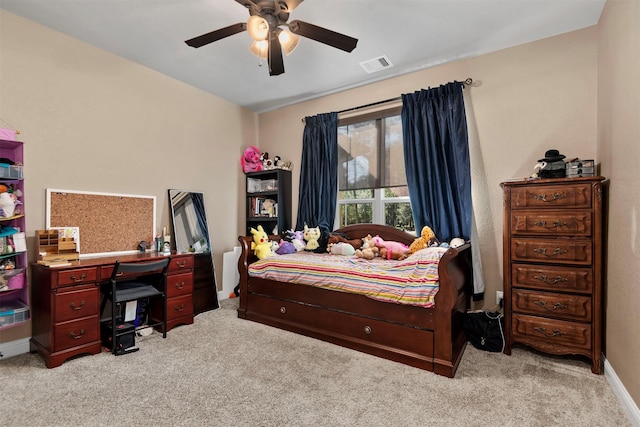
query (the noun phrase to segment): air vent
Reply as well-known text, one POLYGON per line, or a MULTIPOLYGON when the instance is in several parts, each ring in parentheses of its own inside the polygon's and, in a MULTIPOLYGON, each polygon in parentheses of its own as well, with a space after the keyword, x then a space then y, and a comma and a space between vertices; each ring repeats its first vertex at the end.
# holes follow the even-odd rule
POLYGON ((367 61, 360 62, 360 64, 365 71, 370 74, 393 66, 389 59, 385 54, 381 56, 367 61))

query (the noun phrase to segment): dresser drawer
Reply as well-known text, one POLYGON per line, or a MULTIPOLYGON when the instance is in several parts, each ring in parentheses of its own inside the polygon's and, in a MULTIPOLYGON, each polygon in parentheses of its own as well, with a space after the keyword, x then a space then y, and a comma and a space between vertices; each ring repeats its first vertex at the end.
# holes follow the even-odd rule
POLYGON ((592 244, 591 240, 534 239, 516 238, 512 238, 511 245, 512 260, 518 261, 548 262, 570 264, 591 265, 592 261, 592 244))
POLYGON ((591 321, 592 311, 592 301, 590 297, 577 295, 531 291, 514 289, 512 295, 512 311, 542 316, 547 316, 569 320, 587 322, 591 321))
POLYGON ((513 235, 531 234, 544 236, 546 235, 557 236, 561 235, 581 237, 589 237, 591 234, 592 224, 590 212, 565 212, 559 211, 555 212, 539 211, 513 211, 511 215, 511 231, 513 235))
POLYGON ((334 338, 341 337, 349 341, 353 341, 353 337, 364 342, 395 348, 407 348, 409 342, 415 348, 415 342, 421 343, 420 355, 433 357, 433 335, 432 331, 409 327, 398 324, 393 324, 346 313, 332 311, 327 317, 327 310, 317 307, 253 295, 254 301, 258 302, 256 306, 260 315, 295 326, 301 325, 311 330, 332 331, 334 338))
POLYGON ((73 286, 64 288, 60 288, 54 299, 54 321, 57 323, 90 316, 97 316, 100 296, 98 287, 95 285, 83 285, 79 286, 73 286))
POLYGON ((576 268, 545 266, 539 266, 523 264, 513 264, 511 269, 512 273, 512 287, 519 287, 544 290, 557 291, 567 291, 587 294, 591 294, 593 289, 593 274, 591 268, 576 268))
POLYGON ((58 351, 69 348, 89 343, 100 339, 99 334, 99 325, 98 316, 95 316, 73 321, 56 324, 54 339, 54 351, 58 351))
POLYGON ((192 254, 187 256, 176 256, 172 257, 168 267, 168 272, 174 272, 182 270, 188 270, 193 269, 194 263, 194 258, 192 254))
POLYGON ((180 317, 193 315, 193 302, 191 294, 179 297, 173 298, 167 300, 167 321, 169 321, 180 317))
POLYGON ((540 341, 548 344, 557 345, 587 349, 591 349, 591 325, 581 323, 549 319, 539 317, 516 314, 514 313, 512 317, 512 332, 515 339, 519 338, 528 339, 533 343, 540 341))
POLYGON ((79 283, 92 282, 97 281, 98 276, 98 272, 96 266, 91 268, 83 268, 67 270, 63 270, 58 273, 58 285, 70 285, 79 283))
POLYGON ((565 185, 540 185, 525 187, 517 187, 513 189, 511 200, 511 209, 538 207, 543 208, 558 208, 587 209, 591 209, 591 185, 587 184, 576 184, 571 186, 565 185))
POLYGON ((167 297, 170 298, 176 297, 182 295, 188 295, 192 294, 193 290, 193 275, 190 271, 185 273, 175 274, 171 274, 167 276, 167 297))

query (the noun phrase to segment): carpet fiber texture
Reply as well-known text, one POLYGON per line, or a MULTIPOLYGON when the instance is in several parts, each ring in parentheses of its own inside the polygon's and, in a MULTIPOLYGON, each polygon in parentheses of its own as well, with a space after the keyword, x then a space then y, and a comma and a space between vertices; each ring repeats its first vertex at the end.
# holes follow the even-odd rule
POLYGON ((172 329, 164 340, 159 333, 136 339, 141 351, 116 357, 109 353, 75 358, 54 369, 47 369, 38 354, 26 354, 0 362, 0 381, 3 397, 0 406, 0 424, 4 426, 448 426, 502 425, 509 426, 624 426, 630 425, 604 376, 591 374, 588 362, 545 356, 517 347, 511 356, 480 351, 468 345, 455 378, 451 379, 310 338, 237 318, 236 300, 225 300, 221 309, 196 315, 194 324, 172 329))

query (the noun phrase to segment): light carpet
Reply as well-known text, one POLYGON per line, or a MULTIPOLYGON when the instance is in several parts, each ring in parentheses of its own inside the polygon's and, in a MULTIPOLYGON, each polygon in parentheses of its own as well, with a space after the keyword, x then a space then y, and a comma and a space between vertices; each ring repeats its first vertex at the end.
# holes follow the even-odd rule
POLYGON ((0 426, 482 426, 487 425, 526 426, 626 426, 630 424, 604 376, 592 374, 587 362, 540 355, 517 347, 511 356, 480 351, 468 345, 455 378, 451 379, 324 342, 237 318, 236 300, 225 300, 221 309, 196 315, 194 324, 172 329, 164 340, 159 333, 137 339, 138 352, 116 357, 108 353, 73 359, 54 369, 47 369, 39 355, 25 354, 0 362, 0 426))

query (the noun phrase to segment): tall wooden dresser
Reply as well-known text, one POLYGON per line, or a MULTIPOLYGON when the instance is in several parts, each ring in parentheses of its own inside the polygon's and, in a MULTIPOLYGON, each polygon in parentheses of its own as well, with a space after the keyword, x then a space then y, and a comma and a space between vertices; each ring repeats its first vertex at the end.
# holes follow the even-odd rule
POLYGON ((502 183, 504 199, 504 225, 503 232, 504 280, 505 354, 511 354, 513 344, 520 343, 550 354, 561 355, 572 354, 585 356, 592 361, 592 373, 601 374, 603 369, 601 355, 603 343, 603 275, 604 229, 605 177, 589 177, 525 180, 502 183))

